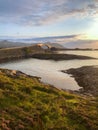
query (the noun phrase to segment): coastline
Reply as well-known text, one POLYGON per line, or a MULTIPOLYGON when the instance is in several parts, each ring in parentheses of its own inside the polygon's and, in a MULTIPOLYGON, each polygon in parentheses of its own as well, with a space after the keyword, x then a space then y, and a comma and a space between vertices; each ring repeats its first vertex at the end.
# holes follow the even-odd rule
POLYGON ((34 58, 48 60, 53 60, 57 61, 66 60, 72 60, 77 59, 81 60, 94 59, 98 59, 96 58, 91 57, 87 56, 85 56, 70 54, 65 54, 51 53, 44 53, 40 54, 35 54, 31 57, 34 58))
POLYGON ((53 60, 57 61, 64 60, 72 60, 77 59, 81 60, 92 59, 98 59, 96 58, 95 58, 87 56, 76 55, 70 54, 59 54, 54 51, 50 50, 45 50, 40 47, 36 45, 36 46, 20 47, 10 48, 0 49, 0 63, 2 63, 16 60, 30 58, 35 58, 49 60, 53 60))
POLYGON ((83 130, 83 128, 86 130, 97 130, 98 128, 98 124, 97 119, 98 121, 97 112, 97 104, 98 106, 96 99, 88 96, 88 97, 81 96, 81 95, 64 91, 43 83, 41 83, 37 77, 30 76, 23 73, 19 71, 4 69, 0 69, 0 114, 1 112, 0 121, 0 128, 5 130, 10 129, 10 130, 17 129, 25 130, 23 129, 30 130, 34 129, 49 130, 71 130, 75 129, 83 130))
POLYGON ((75 69, 70 69, 65 71, 63 70, 62 72, 70 74, 74 77, 76 81, 79 85, 79 86, 83 88, 81 89, 80 89, 79 93, 89 95, 98 96, 98 66, 85 66, 75 69))

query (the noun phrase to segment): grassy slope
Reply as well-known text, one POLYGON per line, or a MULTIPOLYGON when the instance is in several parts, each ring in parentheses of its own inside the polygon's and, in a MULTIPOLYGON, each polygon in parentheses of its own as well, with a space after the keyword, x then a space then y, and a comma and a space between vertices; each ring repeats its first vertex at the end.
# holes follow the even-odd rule
POLYGON ((95 99, 91 98, 85 98, 77 95, 71 94, 67 92, 61 91, 48 85, 39 82, 38 78, 30 77, 25 75, 15 76, 17 75, 11 76, 10 74, 6 74, 6 70, 5 72, 4 70, 0 72, 0 126, 1 130, 98 130, 98 122, 97 109, 98 105, 95 99))

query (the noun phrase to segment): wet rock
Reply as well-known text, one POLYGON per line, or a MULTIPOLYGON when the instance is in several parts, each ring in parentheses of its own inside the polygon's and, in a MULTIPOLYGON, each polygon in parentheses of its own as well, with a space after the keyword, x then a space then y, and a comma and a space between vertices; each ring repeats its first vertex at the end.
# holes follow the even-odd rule
POLYGON ((80 89, 79 93, 80 92, 81 93, 85 93, 83 94, 90 96, 95 95, 93 96, 98 96, 98 67, 94 66, 85 66, 80 68, 74 69, 70 69, 66 71, 63 70, 62 72, 70 74, 73 76, 79 85, 79 86, 84 88, 80 89))

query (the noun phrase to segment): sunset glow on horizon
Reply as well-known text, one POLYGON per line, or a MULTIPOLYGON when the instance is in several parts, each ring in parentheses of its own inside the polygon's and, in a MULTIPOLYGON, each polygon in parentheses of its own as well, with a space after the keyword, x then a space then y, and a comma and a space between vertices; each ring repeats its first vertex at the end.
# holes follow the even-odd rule
POLYGON ((49 0, 21 0, 0 0, 0 39, 19 38, 26 38, 55 37, 60 37, 65 36, 65 38, 58 39, 53 40, 53 42, 57 42, 65 45, 66 43, 71 45, 71 42, 74 41, 74 43, 79 42, 79 45, 77 44, 79 47, 80 45, 85 47, 87 43, 88 48, 89 46, 89 42, 87 41, 91 40, 90 44, 90 46, 92 42, 94 44, 91 46, 97 47, 96 45, 98 38, 98 0, 49 0))

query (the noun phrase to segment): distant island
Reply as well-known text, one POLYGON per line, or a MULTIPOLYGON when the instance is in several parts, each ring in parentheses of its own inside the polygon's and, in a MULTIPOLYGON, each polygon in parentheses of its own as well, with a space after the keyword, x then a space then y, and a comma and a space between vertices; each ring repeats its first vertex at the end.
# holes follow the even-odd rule
POLYGON ((92 57, 86 56, 77 55, 71 54, 65 54, 51 53, 52 52, 48 53, 36 54, 35 54, 31 57, 41 59, 49 60, 53 60, 57 61, 64 60, 72 60, 76 59, 80 60, 93 59, 97 59, 92 57))

